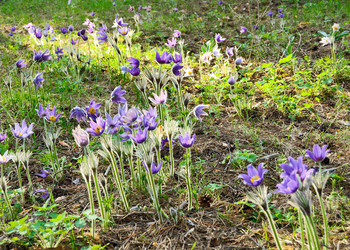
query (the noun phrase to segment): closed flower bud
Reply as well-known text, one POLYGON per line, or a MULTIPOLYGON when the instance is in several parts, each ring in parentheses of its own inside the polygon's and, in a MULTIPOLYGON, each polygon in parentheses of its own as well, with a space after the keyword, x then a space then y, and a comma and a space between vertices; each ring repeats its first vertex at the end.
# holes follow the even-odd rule
POLYGON ((86 147, 89 143, 89 134, 79 126, 73 130, 73 136, 78 146, 82 147, 86 147))

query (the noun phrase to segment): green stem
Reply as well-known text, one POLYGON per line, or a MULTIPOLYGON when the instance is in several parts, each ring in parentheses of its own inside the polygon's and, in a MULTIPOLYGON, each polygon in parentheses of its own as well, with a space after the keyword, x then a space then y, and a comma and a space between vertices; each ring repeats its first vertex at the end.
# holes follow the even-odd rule
POLYGON ((132 155, 130 155, 129 158, 129 163, 131 174, 131 179, 132 187, 135 187, 136 179, 134 167, 132 157, 132 155))
POLYGON ((310 215, 306 215, 308 216, 305 216, 307 220, 311 230, 311 235, 313 238, 314 243, 315 247, 316 250, 320 250, 321 248, 320 243, 318 239, 317 231, 313 220, 311 216, 310 215))
POLYGON ((105 210, 103 203, 101 194, 99 186, 97 174, 97 170, 95 170, 94 172, 93 170, 93 175, 95 188, 98 200, 99 205, 101 212, 101 214, 103 219, 103 223, 102 223, 104 231, 107 227, 107 222, 108 222, 106 217, 105 210))
POLYGON ((174 163, 173 148, 172 136, 169 135, 169 139, 168 137, 169 143, 169 156, 171 165, 170 170, 170 175, 171 177, 174 176, 174 163))
MULTIPOLYGON (((89 197, 90 201, 91 213, 94 214, 94 204, 92 190, 91 181, 91 177, 89 174, 89 180, 86 180, 86 185, 87 183, 89 197)), ((93 239, 96 237, 94 237, 95 235, 95 219, 93 219, 91 225, 91 234, 93 239)))
POLYGON ((302 214, 301 212, 298 208, 298 218, 300 226, 301 234, 302 246, 302 250, 305 250, 305 244, 304 229, 303 225, 302 214))
POLYGON ((188 195, 188 210, 191 210, 192 208, 192 192, 191 175, 191 171, 190 167, 191 161, 191 152, 190 148, 187 148, 186 151, 186 180, 188 195))
POLYGON ((263 209, 263 207, 261 207, 265 214, 267 218, 271 228, 272 229, 274 238, 278 249, 281 250, 283 249, 281 244, 280 241, 278 233, 276 228, 270 211, 268 207, 268 205, 267 203, 266 210, 263 209))
POLYGON ((12 221, 13 220, 15 220, 14 212, 13 212, 11 204, 7 194, 7 189, 3 190, 2 190, 4 194, 5 201, 7 205, 7 206, 9 209, 12 221))
POLYGON ((324 204, 322 198, 319 193, 317 187, 314 185, 313 185, 318 198, 319 202, 321 206, 322 215, 323 219, 324 233, 324 249, 328 249, 328 220, 324 204))
POLYGON ((149 171, 147 173, 148 179, 147 177, 150 186, 151 188, 153 201, 153 205, 156 210, 156 211, 161 222, 163 222, 163 219, 161 210, 158 198, 158 193, 157 193, 154 181, 152 172, 151 172, 149 168, 149 171))

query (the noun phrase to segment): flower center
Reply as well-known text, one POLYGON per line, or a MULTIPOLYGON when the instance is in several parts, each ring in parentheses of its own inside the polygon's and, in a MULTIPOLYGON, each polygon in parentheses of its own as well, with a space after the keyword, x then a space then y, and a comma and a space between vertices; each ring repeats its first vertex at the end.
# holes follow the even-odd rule
POLYGON ((23 135, 20 131, 20 133, 18 133, 18 137, 21 137, 23 135))
POLYGON ((89 108, 89 113, 93 115, 96 113, 96 109, 95 109, 92 107, 89 108))
POLYGON ((126 31, 122 31, 122 34, 125 35, 126 33, 126 31))
POLYGON ((50 116, 49 120, 53 122, 57 121, 56 120, 56 117, 54 116, 50 116))
POLYGON ((102 128, 103 127, 99 126, 95 128, 95 132, 98 134, 101 132, 102 128))
POLYGON ((3 163, 4 162, 6 161, 6 160, 4 156, 2 158, 3 163))
POLYGON ((253 176, 253 178, 252 176, 250 180, 251 182, 252 183, 255 181, 260 180, 260 177, 258 176, 253 176))

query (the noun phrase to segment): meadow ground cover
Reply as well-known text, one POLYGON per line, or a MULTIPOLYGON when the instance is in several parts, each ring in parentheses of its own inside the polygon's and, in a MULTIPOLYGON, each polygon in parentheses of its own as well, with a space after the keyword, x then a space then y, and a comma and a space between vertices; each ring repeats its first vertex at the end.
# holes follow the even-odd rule
POLYGON ((117 248, 204 249, 238 248, 247 249, 350 249, 350 201, 349 168, 350 148, 350 2, 346 0, 312 1, 287 0, 281 1, 185 1, 181 0, 117 1, 108 0, 86 1, 2 0, 0 4, 0 68, 1 72, 0 127, 0 244, 2 248, 107 249, 117 248))

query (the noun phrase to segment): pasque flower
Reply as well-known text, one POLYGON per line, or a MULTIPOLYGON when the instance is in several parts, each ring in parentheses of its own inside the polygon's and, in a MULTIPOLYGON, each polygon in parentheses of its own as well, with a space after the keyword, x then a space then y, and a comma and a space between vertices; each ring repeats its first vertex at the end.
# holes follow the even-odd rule
POLYGON ((160 94, 158 97, 154 92, 153 95, 154 98, 149 97, 150 100, 156 105, 158 105, 165 104, 167 100, 167 93, 166 91, 162 89, 160 92, 160 94))
MULTIPOLYGON (((152 161, 151 168, 151 172, 152 174, 156 174, 161 170, 163 162, 162 161, 157 165, 153 162, 152 161)), ((149 172, 149 169, 146 163, 144 162, 142 162, 144 167, 147 172, 149 172)))
POLYGON ((173 60, 171 53, 166 52, 168 51, 163 51, 162 55, 161 56, 157 50, 156 55, 156 61, 160 64, 168 64, 172 62, 173 60))
POLYGON ((42 177, 43 178, 47 178, 50 174, 51 173, 50 169, 41 169, 41 173, 37 173, 36 175, 42 177))
POLYGON ((230 77, 227 82, 231 85, 234 85, 237 81, 237 77, 235 76, 236 77, 231 76, 230 77))
POLYGON ((173 74, 177 76, 181 75, 181 74, 180 70, 185 66, 178 65, 180 64, 175 64, 172 69, 173 74))
POLYGON ((25 63, 25 60, 21 59, 19 59, 16 63, 16 67, 19 69, 26 67, 27 63, 25 63))
POLYGON ((129 73, 134 76, 138 76, 141 72, 140 68, 136 67, 132 67, 134 68, 128 69, 128 71, 129 73))
POLYGON ((128 60, 129 64, 133 66, 134 67, 139 67, 140 63, 139 60, 133 57, 130 57, 128 60))
POLYGON ((182 53, 178 54, 179 53, 174 53, 173 62, 177 64, 178 63, 182 63, 182 53))
POLYGON ((306 165, 304 164, 303 163, 303 158, 301 155, 296 161, 293 157, 288 157, 289 164, 285 163, 284 163, 280 165, 281 167, 285 172, 282 173, 280 177, 283 178, 293 175, 294 173, 298 175, 303 182, 307 177, 311 176, 314 171, 315 170, 311 169, 308 170, 306 165))
POLYGON ((62 34, 65 34, 69 31, 64 27, 62 28, 60 28, 62 34))
POLYGON ((0 164, 5 164, 10 160, 12 159, 12 156, 8 155, 8 151, 7 151, 3 154, 5 155, 1 155, 0 153, 0 164))
POLYGON ((119 115, 114 116, 113 119, 107 112, 106 117, 106 123, 107 127, 106 131, 110 134, 112 135, 119 131, 118 130, 121 124, 120 117, 119 115))
POLYGON ((128 101, 122 96, 125 95, 126 91, 121 89, 121 86, 119 86, 117 87, 112 91, 111 95, 112 101, 116 104, 122 103, 126 103, 128 101))
POLYGON ((284 178, 283 182, 276 185, 278 189, 274 192, 277 193, 291 194, 297 191, 299 187, 299 180, 296 174, 296 171, 294 171, 291 175, 284 178))
POLYGON ((74 129, 72 133, 73 136, 77 145, 81 147, 84 147, 88 145, 89 143, 89 135, 85 130, 81 129, 80 125, 74 129))
POLYGON ((72 41, 70 41, 72 45, 76 45, 78 41, 79 40, 74 41, 72 37, 71 40, 72 41))
POLYGON ((226 39, 221 36, 220 33, 217 33, 215 36, 215 40, 219 43, 220 43, 226 40, 226 39))
POLYGON ((87 115, 84 109, 81 108, 77 106, 75 107, 71 110, 70 117, 71 120, 74 116, 76 118, 79 123, 81 120, 85 121, 87 115))
POLYGON ((139 144, 145 142, 147 138, 147 134, 148 128, 145 128, 142 132, 142 130, 140 127, 137 131, 137 132, 135 136, 131 135, 129 135, 129 139, 130 137, 134 142, 139 144))
POLYGON ((124 36, 128 34, 130 27, 121 27, 123 28, 118 28, 118 32, 122 35, 124 36))
POLYGON ((57 113, 57 110, 55 106, 52 111, 48 112, 45 117, 46 120, 50 122, 57 122, 60 117, 63 114, 61 113, 57 113))
POLYGON ((243 183, 252 186, 258 186, 263 182, 264 176, 264 174, 269 170, 263 169, 263 163, 261 163, 258 165, 258 169, 256 169, 252 164, 248 165, 247 170, 247 174, 241 174, 237 177, 243 179, 243 183))
POLYGON ((93 98, 89 104, 89 106, 85 108, 86 112, 88 116, 89 117, 95 121, 96 119, 99 115, 98 109, 101 107, 101 103, 96 103, 93 98))
POLYGON ((0 142, 3 142, 7 137, 6 131, 5 133, 1 132, 0 133, 0 142))
POLYGON ((202 110, 208 108, 209 106, 210 105, 205 105, 201 104, 203 105, 197 105, 193 110, 194 115, 196 116, 199 121, 203 121, 202 120, 201 116, 208 116, 208 114, 204 111, 202 110))
POLYGON ((108 37, 106 33, 104 32, 106 31, 101 30, 97 33, 101 36, 98 37, 99 43, 106 43, 108 39, 108 37))
POLYGON ((173 37, 178 38, 181 36, 181 32, 178 30, 174 30, 173 37))
POLYGON ((273 13, 271 10, 267 13, 267 16, 272 17, 273 13))
POLYGON ((116 17, 115 21, 117 24, 118 25, 122 27, 124 27, 128 25, 128 23, 124 23, 123 20, 123 18, 118 18, 118 15, 116 15, 116 17))
POLYGON ((70 32, 74 31, 74 29, 73 25, 69 25, 68 30, 70 32))
POLYGON ((46 80, 40 76, 44 75, 43 74, 43 72, 37 74, 36 75, 33 81, 35 86, 35 87, 39 87, 42 88, 42 84, 40 84, 46 80))
POLYGON ((96 121, 96 124, 93 120, 89 121, 90 127, 85 130, 88 132, 93 136, 99 136, 104 132, 106 123, 103 119, 102 117, 98 117, 96 121))
POLYGON ((36 190, 35 190, 33 194, 34 194, 34 195, 38 193, 42 193, 41 199, 42 198, 43 200, 47 200, 48 199, 50 195, 49 196, 49 191, 47 189, 41 188, 36 190))
POLYGON ((179 141, 181 145, 185 148, 188 148, 192 146, 195 140, 195 134, 191 137, 189 133, 190 132, 186 132, 184 137, 181 136, 183 135, 179 135, 179 141))
POLYGON ((317 144, 313 146, 313 151, 307 150, 306 151, 306 157, 308 157, 312 159, 313 161, 318 162, 322 162, 326 157, 326 156, 330 151, 331 150, 326 150, 327 146, 328 145, 324 145, 322 148, 317 144))
POLYGON ((78 30, 77 35, 83 39, 85 41, 89 40, 88 39, 86 32, 86 31, 87 30, 83 29, 79 31, 78 30))
POLYGON ((176 46, 176 42, 177 42, 175 37, 172 37, 172 39, 167 41, 166 45, 169 47, 175 47, 176 46))
POLYGON ((243 26, 241 26, 240 33, 246 33, 247 32, 247 28, 243 26))
POLYGON ((237 65, 241 65, 243 62, 243 58, 242 57, 238 57, 235 61, 236 66, 237 65))
POLYGON ((42 105, 40 103, 39 105, 39 109, 36 109, 37 113, 39 116, 39 117, 44 118, 46 117, 49 112, 49 105, 44 109, 42 105))
POLYGON ((36 38, 41 39, 41 38, 43 34, 41 29, 40 28, 36 28, 38 29, 35 29, 34 34, 36 37, 36 38))
POLYGON ((52 59, 51 55, 49 53, 47 49, 45 52, 42 52, 40 49, 38 52, 35 50, 34 49, 34 54, 33 58, 35 61, 40 63, 41 62, 47 61, 52 59))
POLYGON ((10 128, 12 132, 15 137, 20 139, 24 139, 28 137, 35 132, 32 131, 34 124, 35 123, 30 124, 30 126, 28 127, 25 121, 24 119, 20 127, 19 123, 15 123, 15 128, 14 130, 10 124, 10 128))
POLYGON ((229 56, 233 56, 234 55, 233 51, 233 47, 227 47, 226 50, 227 55, 229 56))

